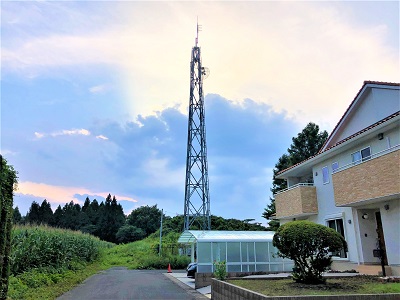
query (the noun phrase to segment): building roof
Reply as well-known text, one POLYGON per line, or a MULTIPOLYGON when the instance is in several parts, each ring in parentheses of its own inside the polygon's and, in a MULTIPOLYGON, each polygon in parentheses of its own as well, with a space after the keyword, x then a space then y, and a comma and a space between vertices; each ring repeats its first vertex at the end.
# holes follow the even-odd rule
POLYGON ((399 87, 400 83, 395 83, 372 81, 364 81, 364 84, 339 121, 332 132, 328 137, 326 141, 317 154, 308 158, 305 160, 287 168, 277 173, 278 176, 298 166, 307 162, 316 157, 321 155, 334 148, 374 128, 395 118, 399 118, 400 114, 400 110, 375 123, 339 141, 333 145, 327 147, 328 142, 329 142, 337 131, 340 126, 343 122, 345 118, 353 108, 355 103, 359 98, 360 94, 367 88, 365 87, 374 85, 385 86, 395 86, 399 87))
POLYGON ((396 87, 400 87, 400 83, 383 82, 375 81, 364 81, 363 85, 340 119, 339 121, 334 128, 321 148, 318 153, 325 151, 332 139, 338 131, 341 126, 346 118, 351 112, 355 107, 362 93, 369 87, 391 87, 395 86, 396 87))
POLYGON ((275 232, 271 231, 217 231, 209 230, 211 231, 191 230, 185 230, 178 239, 178 243, 186 244, 198 242, 242 242, 240 241, 249 242, 255 242, 259 241, 264 242, 268 242, 272 241, 275 232))

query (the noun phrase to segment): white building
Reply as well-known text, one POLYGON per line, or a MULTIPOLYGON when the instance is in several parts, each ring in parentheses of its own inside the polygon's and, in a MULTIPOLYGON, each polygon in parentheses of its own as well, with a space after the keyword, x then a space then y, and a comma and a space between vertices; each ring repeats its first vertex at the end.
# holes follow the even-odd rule
POLYGON ((332 268, 338 270, 354 269, 364 273, 376 274, 381 270, 379 258, 374 257, 374 249, 384 249, 384 260, 388 274, 400 275, 400 84, 366 81, 330 135, 318 154, 281 172, 277 177, 287 180, 288 188, 275 195, 277 219, 284 223, 294 220, 307 220, 328 226, 337 230, 344 236, 348 244, 348 253, 337 253, 332 268))
POLYGON ((198 263, 197 270, 198 273, 211 273, 215 271, 214 261, 226 261, 227 272, 233 273, 242 272, 278 272, 291 271, 294 265, 292 261, 288 259, 284 259, 276 255, 278 251, 271 243, 275 232, 269 231, 211 231, 187 230, 182 233, 177 243, 187 244, 191 244, 191 261, 198 263))

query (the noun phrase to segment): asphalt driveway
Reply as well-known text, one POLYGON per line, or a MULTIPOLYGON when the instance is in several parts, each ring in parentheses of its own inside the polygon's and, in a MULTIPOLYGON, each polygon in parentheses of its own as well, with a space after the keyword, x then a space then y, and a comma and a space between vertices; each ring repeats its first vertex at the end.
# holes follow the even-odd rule
POLYGON ((175 279, 164 275, 165 270, 129 270, 123 267, 116 267, 92 276, 75 288, 56 299, 59 300, 73 300, 82 299, 86 300, 95 299, 114 300, 131 299, 135 300, 144 299, 169 299, 173 300, 184 299, 209 299, 200 293, 175 279))

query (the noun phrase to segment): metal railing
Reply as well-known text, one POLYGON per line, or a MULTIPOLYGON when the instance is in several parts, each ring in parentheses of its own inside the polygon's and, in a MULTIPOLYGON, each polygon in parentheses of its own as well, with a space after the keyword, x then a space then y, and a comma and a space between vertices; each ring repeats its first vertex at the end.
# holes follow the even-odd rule
POLYGON ((275 195, 277 195, 281 193, 283 193, 295 188, 303 186, 314 186, 314 183, 298 183, 296 184, 291 186, 287 188, 276 193, 275 195))
POLYGON ((400 149, 400 144, 398 144, 382 151, 376 153, 366 157, 362 158, 361 159, 350 163, 336 169, 337 170, 332 171, 332 175, 333 174, 355 166, 366 162, 372 159, 377 158, 400 149))

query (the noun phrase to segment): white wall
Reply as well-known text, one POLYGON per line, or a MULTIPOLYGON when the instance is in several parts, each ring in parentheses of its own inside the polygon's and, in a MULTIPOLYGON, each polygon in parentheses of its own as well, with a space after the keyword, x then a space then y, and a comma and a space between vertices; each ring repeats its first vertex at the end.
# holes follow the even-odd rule
POLYGON ((394 200, 382 203, 380 209, 385 240, 386 249, 388 261, 388 265, 400 265, 400 199, 396 199, 398 200, 394 200), (389 205, 389 209, 387 211, 384 207, 385 204, 389 205))
POLYGON ((340 132, 337 133, 336 137, 332 140, 330 144, 334 144, 339 141, 371 125, 400 110, 400 105, 399 101, 400 97, 400 91, 397 89, 372 88, 367 92, 358 100, 359 106, 354 110, 352 114, 347 117, 346 123, 342 124, 340 132))
POLYGON ((332 219, 342 218, 345 232, 345 238, 348 244, 348 255, 347 259, 353 262, 358 262, 358 258, 357 247, 355 242, 356 238, 354 227, 355 225, 352 213, 352 208, 348 207, 338 207, 335 205, 332 180, 332 163, 336 161, 336 157, 334 157, 318 164, 313 167, 314 185, 316 186, 318 205, 318 215, 312 216, 308 220, 324 225, 327 225, 327 220, 332 219), (323 185, 322 170, 323 166, 328 166, 329 172, 329 183, 323 185))

